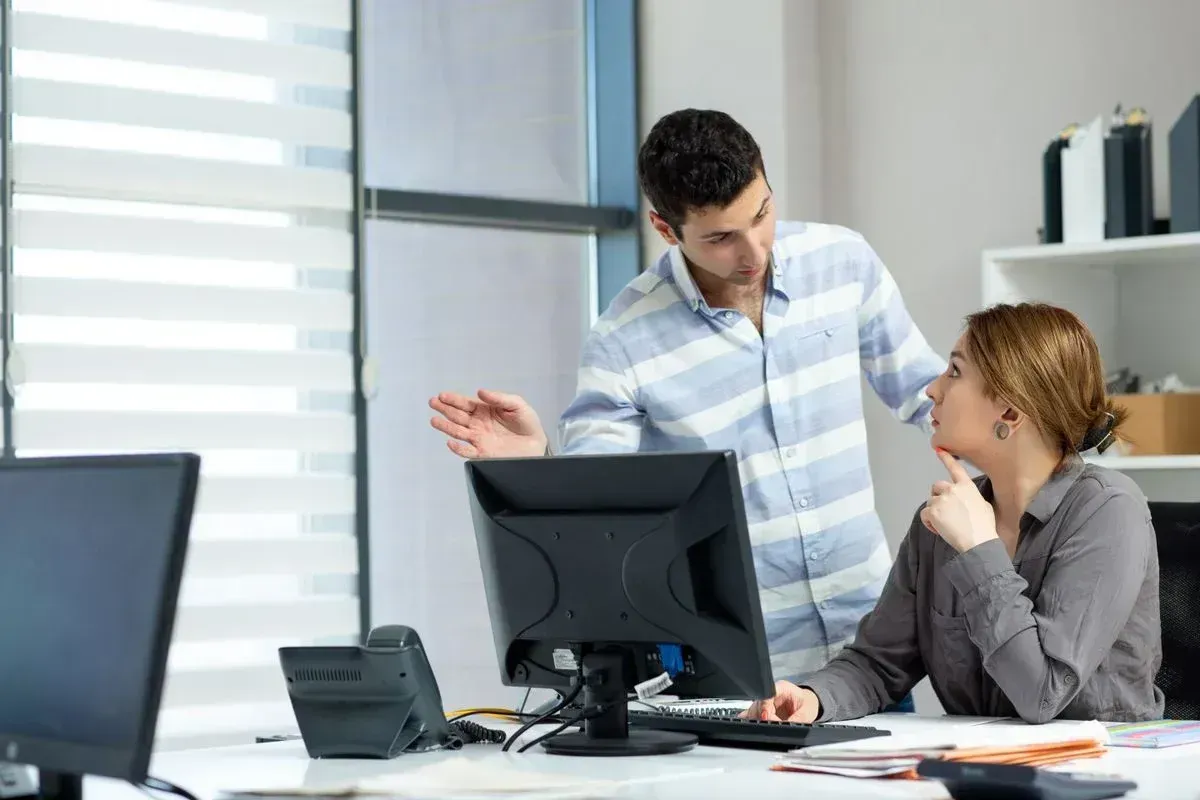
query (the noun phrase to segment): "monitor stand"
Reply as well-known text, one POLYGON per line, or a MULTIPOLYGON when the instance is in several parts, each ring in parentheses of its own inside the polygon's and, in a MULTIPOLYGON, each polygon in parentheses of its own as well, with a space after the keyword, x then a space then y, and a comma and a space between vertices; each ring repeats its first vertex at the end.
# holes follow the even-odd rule
POLYGON ((39 769, 39 781, 38 800, 82 800, 82 776, 77 774, 56 772, 43 769, 39 769))
POLYGON ((618 650, 602 650, 584 655, 582 659, 584 686, 584 709, 605 708, 602 713, 584 721, 584 732, 557 735, 543 742, 542 746, 548 754, 579 756, 628 756, 663 755, 683 752, 691 749, 699 742, 695 734, 652 730, 629 729, 627 707, 629 689, 624 680, 624 654, 618 650))

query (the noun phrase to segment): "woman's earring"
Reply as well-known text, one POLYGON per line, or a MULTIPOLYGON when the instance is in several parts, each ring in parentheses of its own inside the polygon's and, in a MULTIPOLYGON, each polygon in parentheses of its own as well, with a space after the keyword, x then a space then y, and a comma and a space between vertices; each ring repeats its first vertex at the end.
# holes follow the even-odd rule
POLYGON ((997 422, 994 428, 994 435, 999 440, 1003 440, 1007 439, 1010 433, 1010 428, 1005 422, 997 422))

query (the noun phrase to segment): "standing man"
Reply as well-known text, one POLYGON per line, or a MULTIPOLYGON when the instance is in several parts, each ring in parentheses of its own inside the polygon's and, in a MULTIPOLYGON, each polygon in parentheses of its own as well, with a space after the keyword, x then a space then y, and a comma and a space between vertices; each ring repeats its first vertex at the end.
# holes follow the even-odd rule
MULTIPOLYGON (((563 454, 671 450, 732 450, 737 454, 774 677, 795 682, 818 669, 852 639, 860 619, 875 606, 892 561, 875 508, 863 414, 860 374, 900 421, 925 426, 930 404, 923 389, 946 368, 912 321, 889 272, 861 235, 838 226, 778 221, 760 150, 750 133, 723 112, 688 109, 669 114, 656 123, 639 152, 639 180, 652 208, 650 222, 670 247, 654 266, 629 283, 594 326, 585 344, 576 398, 560 419, 560 443, 563 454)), ((546 436, 535 413, 521 397, 481 391, 477 400, 445 392, 432 400, 433 426, 450 437, 449 447, 462 457, 533 456, 548 452, 546 436)))

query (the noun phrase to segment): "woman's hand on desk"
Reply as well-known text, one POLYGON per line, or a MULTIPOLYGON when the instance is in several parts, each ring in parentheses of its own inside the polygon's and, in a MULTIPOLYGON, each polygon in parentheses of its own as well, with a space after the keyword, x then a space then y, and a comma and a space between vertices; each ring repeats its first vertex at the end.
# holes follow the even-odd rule
POLYGON ((804 723, 813 723, 820 714, 820 702, 815 693, 806 688, 799 687, 787 681, 777 681, 775 685, 775 694, 773 698, 755 702, 742 714, 744 718, 804 723))

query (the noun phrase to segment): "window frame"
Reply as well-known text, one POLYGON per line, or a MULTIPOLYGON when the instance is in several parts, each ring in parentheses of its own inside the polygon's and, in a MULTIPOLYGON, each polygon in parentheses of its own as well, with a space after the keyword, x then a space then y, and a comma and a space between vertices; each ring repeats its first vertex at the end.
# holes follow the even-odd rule
MULTIPOLYGON (((596 235, 597 312, 607 306, 619 290, 640 271, 639 191, 636 178, 636 160, 639 137, 638 129, 637 32, 638 0, 575 0, 584 3, 584 17, 589 203, 583 204, 410 190, 391 186, 362 187, 363 219, 420 222, 596 235)), ((356 67, 361 46, 359 3, 355 0, 354 56, 356 67)))

